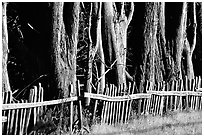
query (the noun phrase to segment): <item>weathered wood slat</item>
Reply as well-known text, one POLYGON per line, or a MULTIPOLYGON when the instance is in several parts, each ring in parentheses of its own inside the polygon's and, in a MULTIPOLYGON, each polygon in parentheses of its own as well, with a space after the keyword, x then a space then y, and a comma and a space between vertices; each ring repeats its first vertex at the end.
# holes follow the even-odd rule
POLYGON ((120 101, 126 101, 134 99, 149 98, 150 98, 151 94, 144 93, 140 93, 131 95, 118 96, 116 97, 108 96, 100 94, 88 93, 84 93, 84 96, 87 97, 101 100, 110 101, 117 101, 115 102, 120 101))
POLYGON ((147 91, 148 94, 151 94, 163 96, 185 96, 189 95, 198 96, 202 96, 202 92, 188 91, 147 91))
MULTIPOLYGON (((82 104, 80 103, 82 103, 80 99, 79 101, 79 108, 78 106, 79 112, 79 122, 80 122, 79 126, 80 130, 83 126, 82 119, 83 119, 82 116, 82 104)), ((79 79, 77 82, 78 88, 77 92, 78 90, 78 96, 81 96, 80 86, 79 79)))
POLYGON ((68 97, 70 98, 62 99, 55 100, 40 102, 28 103, 12 104, 2 104, 2 110, 9 110, 13 109, 28 108, 33 108, 43 106, 53 105, 65 103, 73 101, 77 101, 78 99, 78 97, 68 97))

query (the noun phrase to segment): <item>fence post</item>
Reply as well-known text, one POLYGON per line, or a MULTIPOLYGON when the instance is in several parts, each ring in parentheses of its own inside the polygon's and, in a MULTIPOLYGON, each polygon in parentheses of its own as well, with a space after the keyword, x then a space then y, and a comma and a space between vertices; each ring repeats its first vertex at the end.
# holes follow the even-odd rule
POLYGON ((82 124, 82 110, 81 97, 80 84, 79 79, 77 82, 78 91, 77 89, 78 93, 77 92, 78 96, 78 102, 79 104, 78 109, 79 113, 78 111, 79 115, 79 129, 82 129, 83 124, 82 126, 83 122, 82 124))
MULTIPOLYGON (((128 113, 128 119, 129 121, 130 114, 132 107, 132 101, 134 100, 131 99, 128 113)), ((134 82, 132 87, 131 94, 131 95, 134 94, 135 84, 135 82, 134 82)))
MULTIPOLYGON (((97 108, 98 100, 96 99, 95 101, 94 110, 92 122, 94 122, 96 115, 97 108)), ((100 87, 99 89, 100 85, 98 82, 97 86, 97 90, 96 93, 99 94, 99 91, 100 87)))
MULTIPOLYGON (((70 129, 72 135, 73 127, 72 129, 73 125, 73 101, 71 101, 70 106, 70 129)), ((70 85, 71 87, 70 97, 74 96, 73 95, 73 85, 72 84, 70 85)))

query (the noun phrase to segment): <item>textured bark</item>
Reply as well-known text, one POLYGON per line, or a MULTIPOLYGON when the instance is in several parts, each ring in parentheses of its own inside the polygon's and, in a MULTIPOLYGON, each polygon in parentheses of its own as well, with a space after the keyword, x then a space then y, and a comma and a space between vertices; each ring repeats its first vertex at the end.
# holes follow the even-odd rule
POLYGON ((65 7, 64 14, 66 14, 66 16, 64 16, 65 27, 66 33, 66 41, 68 41, 67 45, 68 59, 68 66, 69 70, 68 75, 68 84, 72 84, 73 86, 73 95, 76 95, 76 62, 77 50, 78 38, 79 20, 80 6, 80 2, 75 2, 73 3, 66 3, 67 5, 67 7, 65 7))
POLYGON ((182 78, 181 65, 181 61, 184 45, 185 43, 184 42, 186 38, 186 30, 187 14, 187 4, 185 1, 182 6, 182 11, 181 13, 179 26, 177 32, 176 41, 175 60, 175 71, 178 78, 182 78))
POLYGON ((64 39, 65 35, 63 19, 63 13, 64 3, 60 2, 55 2, 57 3, 53 3, 52 12, 53 10, 52 17, 53 17, 52 24, 52 38, 51 51, 52 69, 54 69, 54 83, 53 83, 57 89, 57 95, 58 93, 60 97, 65 97, 66 92, 70 91, 69 90, 68 84, 67 82, 68 76, 68 72, 67 53, 65 49, 66 49, 66 43, 64 39))
POLYGON ((101 79, 97 82, 100 82, 97 84, 100 84, 99 89, 99 93, 102 93, 104 91, 105 85, 105 74, 104 76, 105 70, 105 64, 104 64, 105 62, 104 53, 102 45, 102 41, 101 28, 101 12, 102 4, 101 2, 99 3, 94 3, 95 7, 95 12, 98 12, 96 13, 97 15, 97 19, 96 24, 97 22, 96 35, 97 35, 96 38, 96 46, 94 47, 98 47, 97 50, 100 62, 99 60, 99 68, 98 66, 99 74, 98 73, 99 78, 97 79, 101 79))
POLYGON ((127 36, 127 29, 129 24, 132 19, 132 17, 134 10, 134 5, 132 2, 131 4, 128 15, 126 16, 124 5, 124 2, 120 3, 116 3, 121 4, 116 6, 116 4, 111 2, 105 2, 104 4, 103 2, 103 6, 104 28, 104 40, 102 41, 106 41, 107 47, 103 47, 108 49, 108 57, 106 60, 106 64, 110 65, 116 60, 115 70, 116 82, 116 83, 114 79, 113 81, 109 80, 110 83, 113 83, 117 84, 117 85, 125 83, 126 85, 126 69, 125 71, 126 64, 127 36), (116 8, 119 7, 118 9, 116 8))
POLYGON ((52 8, 52 18, 53 16, 52 25, 52 34, 51 55, 53 74, 55 87, 57 88, 57 95, 58 93, 60 97, 68 97, 70 94, 70 84, 74 85, 73 86, 74 92, 73 94, 76 94, 75 90, 76 88, 76 55, 77 43, 79 19, 79 3, 68 3, 70 4, 65 6, 63 2, 55 2, 57 3, 53 3, 52 8), (69 14, 66 13, 69 11, 69 14))
POLYGON ((7 22, 7 13, 6 15, 7 8, 7 4, 6 2, 2 2, 2 48, 3 52, 2 59, 2 91, 5 92, 11 91, 11 89, 9 81, 7 66, 8 56, 9 49, 8 48, 8 37, 7 22))
POLYGON ((184 44, 184 50, 186 57, 186 72, 188 79, 193 79, 194 77, 194 72, 192 58, 193 53, 196 45, 197 27, 196 11, 196 5, 194 1, 193 6, 192 10, 193 8, 192 14, 193 12, 193 28, 192 26, 193 32, 192 30, 193 34, 192 44, 189 43, 187 38, 185 39, 184 44))
MULTIPOLYGON (((157 13, 158 7, 158 3, 150 2, 152 3, 145 3, 145 10, 146 8, 145 16, 144 33, 143 31, 144 41, 144 45, 143 62, 142 67, 143 71, 141 84, 143 84, 146 79, 150 80, 151 82, 155 82, 155 66, 156 68, 158 64, 155 64, 156 54, 156 52, 158 52, 157 44, 157 40, 156 36, 157 32, 158 18, 157 13)), ((142 90, 141 88, 140 90, 142 90)))

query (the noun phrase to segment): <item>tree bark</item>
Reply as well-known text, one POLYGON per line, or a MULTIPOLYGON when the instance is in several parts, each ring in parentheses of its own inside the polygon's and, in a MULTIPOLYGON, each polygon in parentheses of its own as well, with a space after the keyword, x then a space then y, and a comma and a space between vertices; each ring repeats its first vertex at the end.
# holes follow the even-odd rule
POLYGON ((77 50, 78 38, 79 20, 80 6, 80 2, 75 2, 71 3, 71 2, 69 3, 65 3, 67 4, 67 8, 65 5, 64 16, 64 18, 66 34, 67 47, 68 57, 68 69, 69 67, 68 76, 68 84, 71 85, 72 83, 73 87, 73 95, 76 95, 76 62, 77 50))
POLYGON ((51 54, 52 66, 54 81, 55 86, 60 97, 64 97, 65 98, 69 96, 70 94, 70 86, 72 83, 73 87, 73 94, 76 94, 76 57, 78 36, 79 16, 79 3, 70 3, 66 5, 62 2, 54 2, 52 6, 52 18, 53 16, 52 25, 52 35, 51 54))
POLYGON ((177 31, 176 42, 175 58, 175 71, 178 78, 182 78, 181 65, 181 61, 184 45, 185 43, 184 42, 186 38, 186 30, 187 14, 187 4, 185 1, 182 5, 182 11, 181 13, 179 26, 177 31))
POLYGON ((157 40, 156 36, 157 32, 158 18, 157 14, 158 12, 158 3, 154 2, 149 2, 151 3, 145 3, 145 15, 144 30, 143 34, 144 38, 144 43, 143 52, 145 52, 141 54, 143 54, 143 61, 141 67, 142 70, 140 88, 141 92, 145 89, 141 89, 144 87, 144 83, 147 79, 152 82, 155 82, 155 66, 156 68, 158 64, 155 64, 156 54, 155 52, 159 52, 157 51, 159 50, 155 51, 157 46, 157 40))
POLYGON ((2 46, 3 54, 2 59, 3 57, 2 62, 2 91, 5 92, 11 91, 11 89, 9 81, 7 66, 8 56, 9 51, 8 46, 8 37, 7 22, 7 4, 6 2, 2 2, 2 46))
POLYGON ((132 17, 134 10, 134 5, 132 2, 131 4, 129 12, 127 16, 126 15, 124 5, 125 7, 124 2, 120 3, 116 7, 116 3, 109 2, 105 2, 104 4, 103 2, 103 9, 104 25, 105 29, 103 34, 105 35, 104 38, 107 43, 107 47, 103 47, 108 49, 108 59, 106 59, 108 63, 107 64, 111 65, 115 60, 116 62, 115 69, 116 82, 114 81, 110 81, 110 83, 113 83, 118 84, 116 85, 125 84, 126 86, 126 69, 125 71, 126 66, 127 38, 127 29, 129 24, 132 19, 132 17), (119 7, 118 9, 116 8, 119 7))

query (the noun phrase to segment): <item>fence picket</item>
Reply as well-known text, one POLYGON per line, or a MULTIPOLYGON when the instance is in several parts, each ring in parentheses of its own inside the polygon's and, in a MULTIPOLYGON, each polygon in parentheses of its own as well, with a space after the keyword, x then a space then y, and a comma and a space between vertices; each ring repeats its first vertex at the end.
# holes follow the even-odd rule
MULTIPOLYGON (((112 102, 108 101, 107 112, 107 117, 106 121, 109 125, 110 113, 110 109, 111 103, 112 102)), ((110 87, 108 92, 108 96, 111 96, 112 86, 112 84, 110 84, 110 87)))
MULTIPOLYGON (((129 104, 130 101, 128 100, 127 102, 125 114, 125 121, 124 121, 126 124, 128 117, 127 119, 128 114, 129 104)), ((129 87, 127 93, 129 95, 130 95, 131 85, 130 81, 129 83, 129 87)))
MULTIPOLYGON (((16 109, 16 114, 15 121, 14 134, 14 135, 18 135, 17 134, 18 129, 17 131, 18 128, 18 121, 19 117, 18 119, 19 115, 19 109, 16 109)), ((20 103, 20 101, 17 101, 17 103, 20 103)))
MULTIPOLYGON (((108 124, 110 124, 111 126, 112 122, 111 124, 112 119, 113 107, 113 102, 110 101, 110 109, 109 120, 108 124)), ((110 96, 112 97, 113 95, 114 90, 114 86, 115 85, 111 84, 110 96)))
MULTIPOLYGON (((163 108, 164 100, 164 96, 162 96, 161 99, 160 111, 160 115, 163 115, 163 108)), ((166 90, 165 89, 165 82, 162 82, 162 87, 163 85, 162 91, 166 90)))
MULTIPOLYGON (((117 102, 117 108, 116 113, 117 111, 116 118, 116 123, 119 123, 120 115, 120 106, 121 102, 119 102, 121 101, 117 102)), ((121 91, 121 86, 120 85, 118 86, 117 95, 120 95, 121 91)))
MULTIPOLYGON (((79 128, 80 130, 83 126, 82 119, 82 108, 81 99, 79 99, 79 108, 78 106, 79 112, 79 119, 80 125, 79 123, 79 128)), ((78 96, 81 97, 80 84, 79 79, 77 82, 78 91, 77 89, 78 93, 78 96)))
MULTIPOLYGON (((115 124, 116 116, 116 108, 117 102, 113 102, 113 109, 112 122, 110 123, 115 124)), ((116 97, 117 93, 117 87, 115 85, 114 88, 113 97, 116 97)))
MULTIPOLYGON (((131 100, 130 103, 128 113, 128 119, 127 119, 128 121, 130 117, 130 113, 132 108, 132 104, 133 100, 131 100)), ((135 83, 134 81, 130 95, 131 93, 131 96, 134 92, 135 87, 135 83)))
MULTIPOLYGON (((107 101, 104 101, 103 104, 102 117, 102 123, 105 123, 105 121, 107 110, 107 101)), ((106 84, 105 92, 106 90, 105 95, 108 95, 108 86, 106 84)))
MULTIPOLYGON (((122 104, 122 110, 121 117, 121 121, 120 121, 122 125, 124 118, 124 113, 125 105, 125 101, 123 101, 122 104)), ((124 84, 122 84, 123 86, 123 90, 121 91, 124 96, 125 94, 125 89, 124 84)))
MULTIPOLYGON (((70 106, 70 131, 72 135, 73 127, 73 101, 71 101, 70 106)), ((73 85, 69 85, 71 86, 71 90, 70 95, 72 98, 73 94, 73 85)), ((63 109, 64 109, 64 108, 63 107, 63 109)))
MULTIPOLYGON (((106 121, 108 110, 108 101, 105 101, 105 107, 104 111, 105 109, 104 114, 104 124, 106 121)), ((106 86, 106 94, 108 97, 109 93, 109 88, 107 84, 106 86)))
MULTIPOLYGON (((93 114, 93 118, 92 121, 94 122, 96 115, 97 108, 98 100, 95 100, 94 110, 93 114)), ((97 92, 96 90, 97 94, 99 94, 99 86, 101 85, 97 84, 97 92)))
MULTIPOLYGON (((8 132, 10 132, 9 128, 10 130, 10 123, 11 125, 10 121, 11 122, 10 118, 11 120, 11 114, 12 110, 8 110, 8 115, 7 120, 8 118, 7 123, 7 128, 6 133, 7 135, 11 133, 8 132)), ((8 102, 6 103, 10 104, 12 102, 12 98, 10 90, 9 92, 4 92, 7 94, 8 102)))

